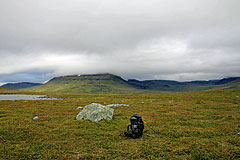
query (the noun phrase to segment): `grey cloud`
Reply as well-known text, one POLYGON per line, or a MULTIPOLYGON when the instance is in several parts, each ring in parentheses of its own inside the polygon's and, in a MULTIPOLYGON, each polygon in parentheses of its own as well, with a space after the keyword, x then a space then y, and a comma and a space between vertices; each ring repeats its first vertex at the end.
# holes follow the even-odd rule
POLYGON ((69 1, 65 0, 20 0, 2 0, 0 3, 0 57, 0 75, 14 74, 27 72, 30 70, 40 70, 53 76, 69 74, 88 73, 109 72, 121 75, 127 78, 155 79, 160 78, 167 78, 179 80, 220 78, 227 76, 238 76, 240 68, 239 61, 240 24, 239 20, 240 10, 239 11, 240 1, 236 0, 211 1, 205 0, 199 0, 195 1, 189 0, 151 0, 147 1, 143 0, 125 0, 121 1, 117 0, 84 0, 80 1, 76 0, 69 1))
POLYGON ((230 26, 236 23, 237 18, 239 12, 235 6, 240 3, 236 1, 231 1, 228 3, 219 4, 219 2, 199 1, 195 2, 187 1, 158 1, 154 0, 149 2, 143 1, 111 1, 107 0, 101 1, 72 1, 70 4, 62 0, 58 1, 54 0, 50 2, 45 0, 31 1, 26 1, 9 0, 2 2, 1 9, 1 48, 8 50, 24 51, 29 49, 70 50, 97 52, 104 52, 119 49, 124 49, 127 47, 133 47, 141 41, 157 37, 177 35, 184 36, 190 31, 194 32, 203 30, 206 31, 213 26, 217 25, 223 28, 228 22, 230 26))

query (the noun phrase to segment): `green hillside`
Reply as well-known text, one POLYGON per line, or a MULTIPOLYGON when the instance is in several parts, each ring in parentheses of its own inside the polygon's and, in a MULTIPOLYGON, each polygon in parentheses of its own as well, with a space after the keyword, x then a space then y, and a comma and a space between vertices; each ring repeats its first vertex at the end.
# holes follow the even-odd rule
POLYGON ((78 76, 78 75, 58 77, 54 78, 45 84, 40 86, 24 89, 26 91, 48 92, 52 92, 71 93, 110 93, 108 94, 115 93, 143 93, 144 91, 136 88, 132 86, 126 81, 120 77, 110 74, 96 74, 94 75, 84 75, 78 76))
POLYGON ((5 88, 1 88, 0 86, 0 93, 7 93, 15 91, 16 90, 5 88))
POLYGON ((162 80, 149 80, 145 81, 131 80, 125 80, 118 76, 110 74, 94 74, 92 75, 85 75, 77 76, 79 75, 65 76, 57 77, 52 79, 48 82, 46 84, 34 87, 23 89, 24 91, 43 92, 49 92, 72 93, 94 93, 98 94, 105 93, 111 94, 142 93, 152 93, 173 92, 183 92, 202 91, 211 90, 234 89, 240 89, 240 78, 238 77, 225 78, 220 80, 200 81, 180 82, 176 81, 162 80))
POLYGON ((228 82, 222 84, 216 85, 198 86, 190 86, 188 87, 188 91, 202 91, 213 90, 217 90, 232 89, 240 89, 240 78, 236 78, 234 81, 228 82))

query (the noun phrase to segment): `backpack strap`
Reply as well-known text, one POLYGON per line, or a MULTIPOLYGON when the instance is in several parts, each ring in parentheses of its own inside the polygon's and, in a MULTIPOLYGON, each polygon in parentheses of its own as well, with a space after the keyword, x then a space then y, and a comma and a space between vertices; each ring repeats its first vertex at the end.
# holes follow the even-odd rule
POLYGON ((128 125, 127 130, 128 131, 124 132, 124 135, 127 137, 132 137, 132 134, 131 125, 128 125))

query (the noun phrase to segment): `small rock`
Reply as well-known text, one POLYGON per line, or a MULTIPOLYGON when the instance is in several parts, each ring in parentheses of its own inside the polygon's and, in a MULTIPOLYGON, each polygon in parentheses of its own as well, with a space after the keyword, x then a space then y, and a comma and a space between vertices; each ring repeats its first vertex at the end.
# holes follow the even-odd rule
POLYGON ((109 104, 111 105, 106 105, 106 107, 119 107, 123 106, 130 107, 130 105, 128 104, 109 104))
POLYGON ((37 116, 36 116, 32 119, 35 120, 39 120, 41 119, 37 116))
POLYGON ((75 109, 83 109, 83 107, 78 107, 75 109))

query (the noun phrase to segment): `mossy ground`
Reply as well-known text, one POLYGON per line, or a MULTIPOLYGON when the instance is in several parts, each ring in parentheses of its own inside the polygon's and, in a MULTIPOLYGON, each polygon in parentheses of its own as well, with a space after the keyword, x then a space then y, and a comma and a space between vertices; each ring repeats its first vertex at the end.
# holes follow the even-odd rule
MULTIPOLYGON (((0 101, 0 159, 240 159, 240 90, 226 90, 222 91, 214 91, 182 93, 154 94, 139 94, 119 95, 109 94, 105 95, 101 94, 81 94, 47 93, 51 97, 60 97, 65 99, 57 100, 17 101, 0 101), (124 107, 114 108, 114 119, 110 121, 104 120, 97 123, 91 122, 87 120, 74 120, 79 111, 76 107, 86 105, 93 102, 104 104, 121 103, 128 104, 132 107, 124 107), (124 137, 123 133, 129 123, 129 119, 133 113, 139 113, 150 126, 160 133, 163 138, 159 138, 149 127, 145 126, 143 137, 136 139, 129 139, 124 137), (38 114, 41 119, 33 122, 32 118, 38 114)), ((1 93, 15 93, 16 91, 10 91, 0 90, 1 93)))

